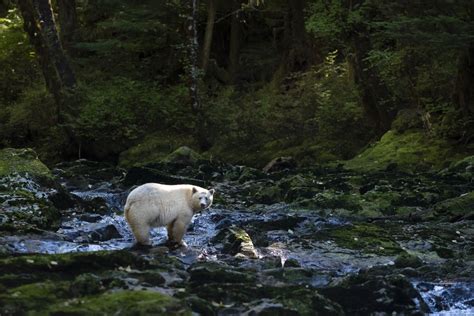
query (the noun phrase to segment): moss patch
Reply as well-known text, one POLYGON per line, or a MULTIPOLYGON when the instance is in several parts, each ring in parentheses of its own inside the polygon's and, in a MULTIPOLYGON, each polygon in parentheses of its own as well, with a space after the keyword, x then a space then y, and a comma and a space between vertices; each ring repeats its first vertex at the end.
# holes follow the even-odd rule
POLYGON ((56 314, 91 314, 95 315, 99 314, 104 315, 128 315, 132 314, 139 315, 191 315, 191 312, 176 299, 160 293, 149 291, 117 291, 119 292, 107 293, 96 297, 92 297, 76 300, 72 300, 63 302, 50 307, 50 312, 56 314))
POLYGON ((464 155, 455 153, 455 149, 452 145, 445 141, 428 137, 420 130, 411 130, 399 135, 393 131, 388 131, 377 143, 370 147, 353 159, 345 162, 345 166, 350 169, 361 171, 370 171, 386 169, 390 164, 396 164, 397 168, 404 171, 415 171, 435 169, 440 169, 448 163, 458 160, 464 155))
POLYGON ((133 166, 139 166, 160 161, 170 154, 177 148, 185 144, 193 147, 195 145, 195 141, 190 137, 180 136, 176 135, 158 133, 156 134, 150 135, 142 142, 128 149, 120 154, 119 161, 119 165, 122 167, 129 168, 133 166))
POLYGON ((6 148, 1 150, 0 151, 0 177, 9 175, 16 172, 21 174, 26 173, 33 175, 47 176, 51 176, 51 173, 47 166, 42 163, 37 157, 37 154, 31 149, 22 149, 6 148))
POLYGON ((461 219, 461 218, 470 216, 473 217, 474 215, 474 191, 465 194, 458 197, 446 200, 439 203, 435 205, 434 209, 437 215, 444 216, 449 216, 456 219, 457 218, 461 219))
POLYGON ((357 224, 352 226, 345 226, 328 232, 329 238, 333 239, 339 246, 350 249, 361 250, 368 253, 372 253, 380 255, 392 255, 399 254, 404 252, 395 240, 394 240, 389 236, 389 232, 383 228, 375 225, 365 224, 357 224))

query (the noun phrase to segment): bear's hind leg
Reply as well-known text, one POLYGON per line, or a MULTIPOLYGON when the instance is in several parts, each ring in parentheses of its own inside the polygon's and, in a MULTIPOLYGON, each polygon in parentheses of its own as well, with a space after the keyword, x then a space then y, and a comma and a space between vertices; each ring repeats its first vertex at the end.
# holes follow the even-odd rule
POLYGON ((137 244, 148 246, 151 246, 151 244, 149 236, 150 230, 150 226, 145 224, 141 224, 143 225, 131 226, 133 234, 134 234, 137 244))

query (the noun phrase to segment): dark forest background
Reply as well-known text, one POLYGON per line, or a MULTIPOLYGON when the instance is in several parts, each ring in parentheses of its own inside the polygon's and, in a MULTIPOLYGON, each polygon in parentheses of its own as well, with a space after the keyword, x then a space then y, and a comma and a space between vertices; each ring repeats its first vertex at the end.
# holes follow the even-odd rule
POLYGON ((112 161, 128 166, 158 160, 184 144, 210 158, 260 167, 276 156, 292 156, 301 166, 349 159, 347 165, 356 168, 384 168, 388 165, 427 169, 441 167, 474 151, 474 2, 470 0, 342 0, 199 1, 193 18, 193 1, 99 0, 0 0, 0 147, 33 147, 44 161, 51 164, 67 159, 85 158, 112 161), (193 48, 193 22, 196 26, 198 46, 193 48))

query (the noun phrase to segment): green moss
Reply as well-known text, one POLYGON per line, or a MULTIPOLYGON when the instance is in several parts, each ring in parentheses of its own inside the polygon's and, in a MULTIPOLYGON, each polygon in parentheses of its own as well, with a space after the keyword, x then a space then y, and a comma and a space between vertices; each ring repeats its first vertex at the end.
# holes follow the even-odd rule
POLYGON ((399 254, 404 252, 395 240, 390 237, 390 232, 381 227, 369 224, 357 224, 353 226, 345 226, 328 232, 329 238, 332 238, 339 246, 351 249, 361 250, 368 253, 372 253, 380 255, 392 255, 399 254))
POLYGON ((168 155, 163 159, 162 158, 163 162, 182 163, 188 164, 192 164, 204 159, 205 158, 198 153, 190 148, 186 146, 181 146, 174 151, 168 155))
POLYGON ((32 255, 0 259, 0 273, 28 273, 51 272, 61 272, 74 275, 78 274, 84 271, 99 271, 103 270, 129 266, 142 268, 146 266, 147 262, 139 256, 127 251, 98 251, 100 252, 82 253, 76 253, 49 255, 32 255))
POLYGON ((66 282, 53 282, 47 281, 47 282, 28 284, 14 288, 0 295, 0 306, 2 306, 0 310, 2 314, 17 314, 35 310, 37 311, 46 309, 50 305, 56 303, 58 300, 67 298, 68 294, 68 287, 66 282))
POLYGON ((32 175, 45 176, 50 177, 51 173, 47 166, 42 163, 37 157, 36 153, 31 149, 22 149, 6 148, 1 150, 0 151, 0 176, 5 176, 11 174, 15 172, 23 174, 24 173, 28 173, 32 175))
POLYGON ((130 148, 120 154, 119 161, 119 166, 127 168, 134 166, 138 166, 160 161, 173 152, 173 150, 183 145, 184 144, 195 145, 191 137, 187 137, 176 135, 158 133, 149 136, 142 142, 137 145, 130 148))
POLYGON ((71 300, 54 305, 49 308, 49 312, 54 314, 97 315, 128 315, 132 314, 137 315, 191 315, 191 312, 179 301, 169 296, 157 292, 147 291, 117 291, 119 292, 107 293, 99 296, 80 299, 71 300))
POLYGON ((443 216, 460 217, 467 216, 474 213, 474 190, 468 193, 455 198, 449 199, 441 202, 435 205, 434 209, 437 215, 443 216))
POLYGON ((435 169, 439 169, 448 163, 456 160, 462 157, 462 154, 455 154, 455 148, 446 141, 429 137, 420 130, 411 130, 399 135, 393 131, 388 131, 379 141, 351 160, 345 162, 345 166, 350 169, 361 171, 367 171, 382 170, 391 164, 396 164, 399 169, 405 171, 415 171, 435 169))

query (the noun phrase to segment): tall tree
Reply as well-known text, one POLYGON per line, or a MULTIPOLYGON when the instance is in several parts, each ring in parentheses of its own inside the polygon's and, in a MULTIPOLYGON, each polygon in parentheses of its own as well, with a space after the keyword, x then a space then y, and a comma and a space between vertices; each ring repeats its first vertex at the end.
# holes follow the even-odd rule
POLYGON ((240 18, 239 18, 241 2, 240 0, 232 0, 232 12, 231 21, 230 36, 229 59, 229 65, 228 70, 230 77, 231 82, 234 82, 239 65, 240 45, 241 38, 240 23, 240 18))
POLYGON ((59 21, 60 29, 60 35, 63 46, 69 50, 70 49, 70 45, 73 40, 75 36, 77 25, 77 21, 76 0, 57 0, 58 12, 59 21))
POLYGON ((208 67, 211 50, 215 19, 216 15, 216 9, 217 11, 216 4, 217 6, 216 0, 208 0, 207 19, 203 45, 201 67, 205 73, 208 67))
POLYGON ((76 78, 63 49, 59 38, 50 1, 48 0, 18 0, 19 9, 24 21, 24 27, 34 47, 39 60, 48 90, 54 96, 58 109, 58 121, 61 123, 67 123, 70 110, 67 106, 66 97, 76 85, 76 78))

